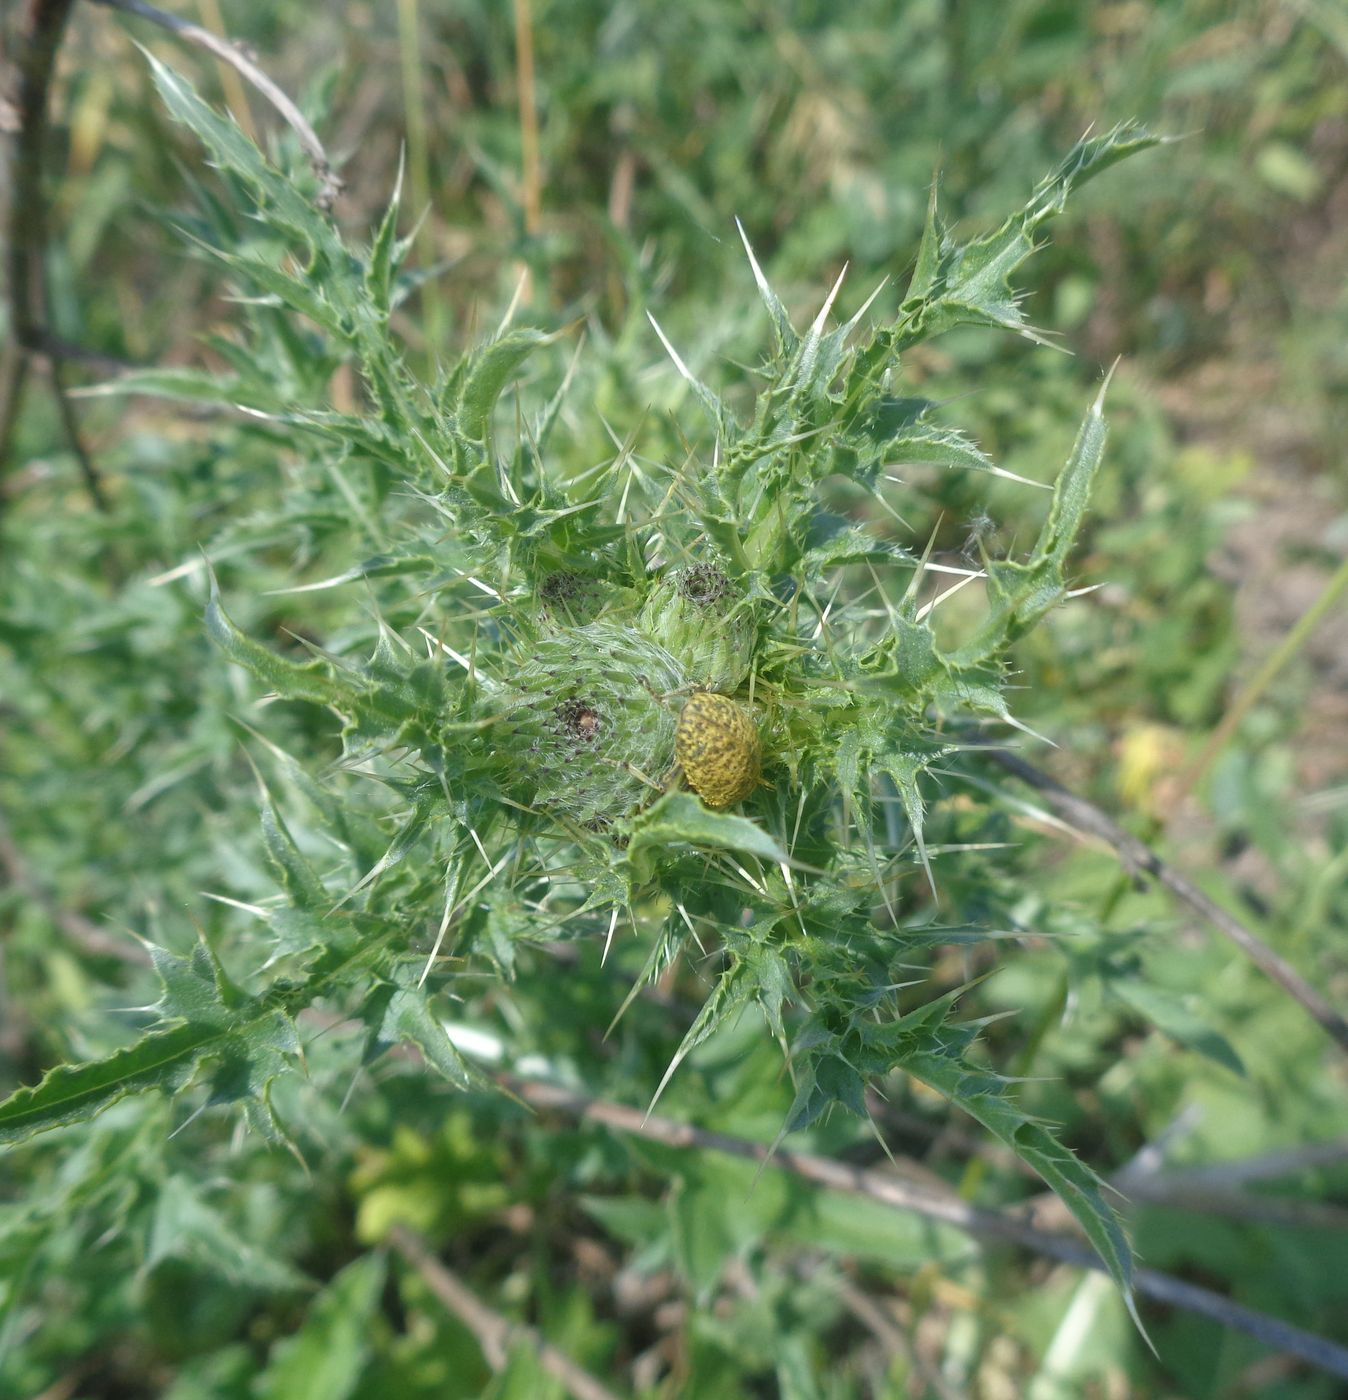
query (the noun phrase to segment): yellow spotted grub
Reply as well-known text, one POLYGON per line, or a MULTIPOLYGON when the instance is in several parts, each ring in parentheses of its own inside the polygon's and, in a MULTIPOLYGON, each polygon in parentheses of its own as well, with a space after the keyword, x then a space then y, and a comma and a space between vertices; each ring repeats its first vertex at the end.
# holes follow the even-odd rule
POLYGON ((758 731, 749 715, 728 696, 701 690, 690 697, 682 708, 675 735, 675 753, 689 786, 713 809, 725 808, 747 797, 759 782, 761 759, 758 731))

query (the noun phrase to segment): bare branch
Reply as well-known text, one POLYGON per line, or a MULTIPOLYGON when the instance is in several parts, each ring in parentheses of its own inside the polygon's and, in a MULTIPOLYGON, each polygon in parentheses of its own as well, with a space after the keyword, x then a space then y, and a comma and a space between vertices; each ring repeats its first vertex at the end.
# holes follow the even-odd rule
MULTIPOLYGON (((1250 1193, 1231 1188, 1223 1189, 1184 1180, 1184 1173, 1169 1173, 1133 1178, 1122 1172, 1110 1178, 1110 1184, 1132 1203, 1277 1227, 1339 1233, 1348 1231, 1348 1210, 1328 1202, 1250 1193)), ((1047 1191, 1018 1203, 1010 1213, 1032 1220, 1041 1228, 1077 1230, 1077 1223, 1059 1196, 1047 1191)))
MULTIPOLYGON (((1074 1239, 1043 1231, 1006 1213, 972 1206, 953 1193, 811 1154, 780 1150, 773 1154, 765 1144, 704 1129, 555 1086, 501 1073, 494 1077, 512 1093, 537 1108, 556 1111, 675 1147, 711 1150, 754 1161, 825 1187, 855 1194, 947 1224, 982 1238, 1015 1244, 1067 1264, 1103 1272, 1106 1266, 1093 1250, 1074 1239)), ((1236 1303, 1212 1291, 1155 1270, 1138 1269, 1133 1278, 1136 1293, 1206 1317, 1337 1376, 1348 1379, 1348 1348, 1236 1303)))
POLYGON ((987 755, 1011 774, 1043 794, 1049 807, 1077 831, 1100 838, 1113 849, 1124 868, 1138 881, 1145 875, 1152 877, 1234 943, 1264 974, 1277 983, 1313 1017, 1344 1051, 1348 1051, 1348 1021, 1305 981, 1297 971, 1234 916, 1206 896, 1186 878, 1165 864, 1150 847, 1120 827, 1100 809, 1061 785, 1056 780, 1005 749, 988 746, 987 755))
POLYGON ((395 1225, 390 1232, 390 1241, 396 1251, 419 1273, 429 1289, 477 1338, 487 1363, 497 1372, 504 1368, 510 1345, 523 1342, 535 1353, 542 1369, 559 1382, 578 1400, 617 1400, 617 1396, 563 1352, 546 1341, 535 1328, 509 1320, 486 1305, 459 1277, 439 1260, 423 1237, 405 1225, 395 1225))
MULTIPOLYGON (((74 0, 29 0, 10 44, 13 59, 0 100, 0 124, 7 135, 7 208, 5 212, 7 295, 12 340, 0 369, 0 462, 6 456, 21 404, 29 358, 44 341, 43 326, 51 321, 44 261, 47 238, 46 204, 43 188, 43 161, 48 125, 49 94, 57 53, 74 0)), ((75 411, 66 391, 59 355, 50 356, 50 380, 66 435, 94 504, 104 512, 109 508, 99 473, 82 440, 75 411)))
POLYGON ((1287 1228, 1341 1232, 1348 1231, 1348 1209, 1326 1202, 1252 1193, 1186 1181, 1181 1174, 1166 1173, 1134 1179, 1118 1175, 1111 1182, 1131 1200, 1168 1208, 1287 1228))
POLYGON ((141 0, 93 0, 98 4, 144 19, 207 51, 234 69, 269 102, 296 134, 321 183, 321 188, 317 203, 325 212, 332 209, 343 185, 316 133, 290 97, 237 46, 204 28, 181 19, 141 0))
MULTIPOLYGON (((120 374, 137 367, 135 363, 119 357, 81 346, 56 335, 46 328, 38 328, 34 332, 30 347, 34 355, 69 364, 78 365, 105 376, 120 374)), ((71 397, 79 397, 78 391, 73 391, 71 397)))
POLYGON ((53 356, 50 360, 50 380, 68 445, 76 460, 91 498, 99 509, 106 512, 109 507, 101 482, 101 476, 82 434, 79 421, 66 379, 64 361, 53 356))
POLYGON ((1329 1166, 1336 1166, 1348 1160, 1348 1137, 1324 1141, 1239 1159, 1198 1166, 1168 1169, 1162 1179, 1186 1183, 1196 1187, 1202 1185, 1222 1189, 1230 1189, 1250 1182, 1274 1179, 1329 1166))
POLYGON ((42 155, 47 133, 49 92, 57 53, 74 0, 29 0, 10 43, 12 68, 5 93, 3 129, 13 140, 8 183, 9 192, 7 273, 12 335, 22 347, 31 347, 45 315, 42 260, 45 244, 45 203, 42 192, 42 155))
MULTIPOLYGON (((8 454, 8 446, 14 430, 22 403, 29 365, 29 355, 19 344, 16 336, 11 336, 0 355, 0 467, 8 454)), ((13 238, 11 233, 10 240, 12 249, 13 238)))

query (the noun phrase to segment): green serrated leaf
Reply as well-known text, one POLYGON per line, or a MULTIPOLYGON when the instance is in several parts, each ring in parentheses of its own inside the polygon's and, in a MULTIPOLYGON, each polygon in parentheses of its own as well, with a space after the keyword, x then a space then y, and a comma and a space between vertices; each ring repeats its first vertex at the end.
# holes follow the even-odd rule
POLYGON ((348 691, 335 684, 323 663, 317 660, 304 663, 290 662, 242 634, 224 612, 217 591, 213 586, 205 614, 207 629, 212 638, 230 658, 284 697, 335 706, 350 698, 348 691))
POLYGON ((428 1062, 456 1087, 463 1090, 491 1088, 490 1080, 460 1055, 440 1022, 431 1011, 427 995, 422 989, 410 985, 386 989, 378 1004, 380 1013, 377 1024, 372 1025, 370 1054, 377 1053, 387 1046, 405 1042, 413 1044, 422 1052, 428 1062))
POLYGON ((760 296, 770 316, 778 354, 785 356, 793 353, 798 343, 798 338, 791 324, 786 308, 769 283, 754 253, 742 224, 737 219, 736 224, 750 264, 760 296))
POLYGON ((938 272, 940 247, 943 240, 938 203, 938 180, 933 178, 930 188, 926 218, 905 302, 915 302, 926 297, 934 286, 938 272))
POLYGON ((973 639, 949 655, 950 664, 957 669, 976 667, 999 655, 1005 645, 1027 632, 1061 601, 1067 589, 1065 564, 1088 507, 1094 480, 1103 458, 1108 433, 1102 410, 1106 382, 1086 414, 1067 462, 1054 485, 1050 511, 1030 559, 1023 564, 1007 560, 987 562, 987 589, 992 606, 987 619, 973 639))
POLYGON ((265 1369, 255 1378, 254 1393, 260 1400, 344 1400, 356 1390, 372 1348, 370 1326, 378 1313, 380 1297, 386 1274, 386 1263, 382 1255, 370 1254, 358 1258, 341 1270, 311 1303, 298 1333, 274 1345, 265 1369))
POLYGON ((286 306, 342 340, 351 340, 353 327, 344 314, 324 296, 314 281, 287 273, 261 256, 222 252, 211 249, 212 255, 247 283, 251 283, 286 306))
POLYGON ((789 1133, 804 1130, 835 1104, 841 1104, 860 1116, 865 1116, 865 1078, 842 1054, 816 1053, 799 1057, 795 1062, 796 1094, 779 1136, 779 1141, 789 1133))
POLYGON ((886 463, 898 467, 906 465, 931 465, 980 471, 995 471, 994 462, 960 431, 931 424, 917 424, 897 432, 884 443, 886 463))
POLYGON ((267 206, 270 214, 296 234, 318 246, 331 242, 330 226, 289 180, 274 169, 232 119, 219 114, 200 98, 191 84, 142 48, 161 98, 172 116, 199 137, 216 165, 240 177, 267 206))
POLYGON ((203 1026, 224 1027, 228 1022, 230 1015, 215 968, 203 944, 199 943, 190 958, 178 957, 162 947, 152 946, 150 950, 152 964, 160 980, 163 991, 156 1008, 164 1020, 182 1020, 203 1026))
POLYGON ((1181 1045, 1203 1055, 1243 1078, 1247 1072, 1242 1060, 1227 1038, 1213 1028, 1183 1000, 1175 995, 1135 978, 1111 978, 1107 984, 1108 990, 1166 1035, 1181 1045))
POLYGON ((233 1053, 249 1063, 261 1048, 273 1047, 279 1056, 291 1054, 296 1043, 293 1025, 283 1013, 262 1003, 253 1002, 248 1010, 223 1023, 217 1020, 188 1023, 147 1034, 131 1046, 101 1060, 55 1067, 35 1086, 18 1090, 0 1105, 0 1145, 10 1145, 47 1130, 88 1119, 127 1096, 156 1090, 173 1095, 188 1085, 205 1063, 233 1053))
POLYGON ((1119 1287, 1131 1299, 1132 1253, 1117 1214, 1105 1199, 1103 1182, 1043 1126, 1014 1105, 1000 1078, 951 1055, 917 1047, 900 1054, 903 1067, 987 1128, 1039 1174, 1073 1214, 1119 1287))
POLYGON ((665 1088, 679 1066, 690 1053, 743 1010, 757 993, 758 984, 750 969, 744 963, 737 960, 720 975, 714 989, 703 1005, 670 1062, 652 1098, 648 1112, 654 1108, 665 1088))
POLYGON ((242 406, 266 410, 278 407, 278 400, 259 385, 245 382, 239 377, 186 368, 144 368, 126 371, 113 380, 79 390, 81 397, 109 396, 139 394, 187 402, 242 406))
POLYGON ((330 904, 331 900, 322 882, 299 850, 264 787, 261 798, 261 819, 266 849, 274 867, 296 908, 300 910, 313 910, 330 904))
POLYGON ((909 551, 891 542, 879 539, 867 528, 830 521, 831 533, 810 546, 800 558, 800 567, 808 581, 815 582, 828 570, 841 565, 866 562, 893 561, 912 561, 909 551))
POLYGON ((936 758, 949 750, 943 750, 936 754, 925 752, 888 752, 878 756, 875 761, 876 768, 887 775, 893 782, 911 829, 918 857, 923 866, 933 898, 939 897, 924 838, 925 822, 925 804, 919 785, 919 778, 936 758))
POLYGON ((552 336, 534 329, 524 328, 511 331, 473 352, 466 364, 455 405, 457 426, 465 437, 478 442, 486 441, 495 406, 505 385, 523 362, 537 349, 551 341, 552 336))
POLYGON ((936 255, 931 254, 937 223, 934 207, 929 217, 910 294, 903 307, 904 319, 888 344, 891 353, 961 324, 981 324, 1011 330, 1038 340, 1042 338, 1027 325, 1010 284, 1010 277, 1036 249, 1035 235, 1051 218, 1062 212, 1072 191, 1122 159, 1161 142, 1136 124, 1121 124, 1108 133, 1082 140, 1053 172, 1038 185, 1026 206, 992 233, 958 245, 943 237, 936 255))
POLYGON ((639 871, 653 871, 661 853, 671 845, 684 844, 706 848, 730 850, 757 856, 775 863, 787 862, 790 858, 774 837, 748 818, 711 811, 694 795, 682 792, 670 792, 631 822, 631 838, 626 854, 628 862, 639 871))
POLYGON ((372 244, 365 274, 365 285, 374 307, 386 316, 393 310, 393 281, 403 249, 397 237, 397 228, 404 172, 404 155, 400 152, 399 166, 393 192, 372 244))

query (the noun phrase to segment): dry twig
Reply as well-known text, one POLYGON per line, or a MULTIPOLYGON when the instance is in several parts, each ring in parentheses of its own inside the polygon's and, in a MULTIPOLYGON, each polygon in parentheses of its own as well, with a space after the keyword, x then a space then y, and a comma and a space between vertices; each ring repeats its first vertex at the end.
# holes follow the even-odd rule
POLYGON ((473 1332, 491 1369, 498 1372, 504 1368, 511 1344, 524 1343, 536 1354, 541 1367, 579 1400, 617 1400, 616 1395, 587 1372, 562 1351, 548 1343, 535 1328, 509 1320, 486 1305, 460 1278, 439 1260, 423 1237, 405 1225, 395 1225, 388 1236, 393 1247, 421 1276, 424 1282, 446 1308, 473 1332))
POLYGON ((1041 793, 1057 815, 1078 832, 1098 837, 1113 849, 1126 871, 1137 881, 1149 875, 1209 922, 1306 1010, 1336 1042, 1340 1048, 1348 1052, 1348 1021, 1305 981, 1297 971, 1234 916, 1206 896, 1194 884, 1167 865, 1150 847, 1124 830, 1095 805, 1071 792, 1057 781, 1006 749, 989 746, 985 752, 1001 767, 1041 793))
MULTIPOLYGON (((972 1206, 953 1193, 937 1192, 928 1186, 810 1154, 779 1150, 774 1155, 765 1144, 704 1129, 556 1086, 502 1073, 495 1077, 509 1091, 536 1108, 558 1112, 675 1147, 711 1150, 762 1163, 824 1187, 863 1196, 953 1226, 974 1236, 1014 1244, 1069 1265, 1104 1272, 1105 1264, 1092 1249, 1072 1238, 1049 1233, 1006 1213, 972 1206)), ((1334 1375, 1348 1380, 1348 1348, 1236 1303, 1212 1291, 1153 1269, 1136 1269, 1132 1281, 1138 1294, 1206 1317, 1334 1375)))
POLYGON ((83 442, 63 378, 62 359, 45 333, 51 319, 44 260, 47 240, 46 202, 43 187, 43 157, 47 136, 50 89, 57 53, 74 0, 28 0, 10 42, 12 56, 0 101, 0 127, 7 137, 7 178, 0 182, 7 189, 8 206, 5 212, 7 295, 11 335, 0 369, 0 462, 5 458, 17 420, 30 364, 36 355, 49 363, 51 385, 70 447, 77 460, 91 499, 101 511, 109 509, 101 478, 83 442))
POLYGON ((534 61, 533 27, 529 0, 514 0, 517 82, 522 158, 522 198, 525 231, 530 236, 536 236, 541 225, 541 176, 539 152, 539 136, 534 61))

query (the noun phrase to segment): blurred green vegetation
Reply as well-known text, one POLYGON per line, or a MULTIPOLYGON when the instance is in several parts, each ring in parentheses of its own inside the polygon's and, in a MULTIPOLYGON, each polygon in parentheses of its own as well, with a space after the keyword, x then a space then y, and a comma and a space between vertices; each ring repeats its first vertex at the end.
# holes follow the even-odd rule
MULTIPOLYGON (((1066 606, 1019 649, 1022 719, 1062 748, 1043 763, 1144 831, 1165 820, 1168 785, 1280 632, 1241 598, 1275 596, 1293 564, 1323 571, 1348 540, 1348 352, 1344 351, 1348 18, 1331 0, 788 4, 533 3, 543 182, 541 226, 527 229, 510 8, 423 0, 334 12, 248 2, 225 15, 344 159, 343 226, 364 232, 387 199, 404 148, 420 286, 397 327, 427 367, 499 314, 528 269, 527 317, 586 334, 567 420, 575 461, 603 462, 639 424, 643 453, 677 455, 680 392, 644 316, 652 309, 697 374, 756 357, 767 330, 732 221, 736 217, 798 322, 810 318, 845 261, 844 316, 888 276, 891 307, 911 268, 934 172, 961 229, 999 220, 1085 128, 1133 116, 1184 139, 1088 188, 1028 272, 1027 308, 1072 356, 962 332, 914 354, 909 375, 1007 469, 1049 481, 1105 368, 1123 356, 1108 402, 1111 448, 1076 571, 1101 591, 1066 606), (1259 534, 1270 500, 1300 504, 1282 535, 1259 534)), ((404 1056, 362 1070, 360 1040, 337 1006, 304 1024, 308 1074, 277 1091, 307 1167, 189 1093, 181 1104, 139 1100, 0 1160, 0 1393, 201 1396, 539 1396, 560 1392, 522 1348, 493 1380, 471 1334, 375 1247, 390 1220, 412 1221, 497 1308, 530 1321, 581 1364, 641 1395, 1099 1395, 1329 1399, 1335 1384, 1189 1314, 1147 1308, 1154 1359, 1098 1279, 973 1244, 963 1235, 699 1150, 674 1151, 449 1089, 404 1056), (887 1332, 855 1300, 879 1300, 887 1332)), ((242 977, 252 944, 238 908, 272 895, 249 754, 281 789, 297 845, 323 849, 297 779, 255 738, 249 688, 205 640, 203 544, 249 635, 362 641, 348 598, 278 593, 350 559, 353 512, 371 554, 379 548, 378 493, 332 470, 313 482, 267 424, 144 401, 79 400, 87 442, 114 490, 109 516, 89 508, 50 401, 32 384, 0 495, 0 828, 24 864, 0 890, 0 1089, 124 1043, 149 1022, 150 979, 130 963, 66 939, 34 887, 116 939, 131 929, 187 953, 200 930, 242 977)), ((1013 802, 973 808, 953 783, 932 803, 931 847, 973 846, 937 866, 1016 939, 936 964, 939 987, 996 969, 964 1002, 987 1025, 986 1059, 1106 1177, 1156 1142, 1176 1170, 1265 1157, 1348 1134, 1345 1073, 1300 1009, 1158 893, 1131 890, 1109 858, 1066 842, 1013 802)), ((131 33, 228 100, 208 59, 91 6, 77 12, 62 58, 51 164, 54 330, 91 351, 140 363, 223 366, 234 316, 213 266, 179 237, 234 217, 195 148, 161 111, 131 33)), ((1309 651, 1256 709, 1161 844, 1340 1004, 1348 987, 1348 717, 1324 698, 1344 681, 1331 654, 1309 651)), ((1141 1258, 1345 1342, 1344 1165, 1293 1162, 1225 1214, 1140 1201, 1130 1212, 1141 1258)), ((513 982, 465 1011, 465 1028, 629 1104, 646 1102, 703 991, 688 967, 602 1040, 648 950, 630 937, 601 968, 597 941, 572 945, 572 962, 518 949, 513 982)), ((779 1051, 750 1016, 691 1055, 660 1110, 703 1126, 771 1142, 793 1098, 779 1051)), ((927 478, 889 537, 954 566, 1031 541, 1048 493, 953 474, 927 478)), ((1022 1202, 1037 1189, 992 1152, 974 1152, 942 1103, 897 1078, 877 1119, 889 1146, 987 1206, 1022 1202)), ((274 370, 339 401, 355 390, 276 322, 274 370)), ((273 744, 337 751, 314 707, 278 703, 265 716, 273 744)), ((866 1125, 837 1117, 790 1145, 882 1164, 866 1125)), ((521 392, 542 399, 565 373, 563 347, 521 392)), ((254 96, 235 114, 295 153, 254 96)), ((379 833, 351 833, 374 862, 379 833)))

